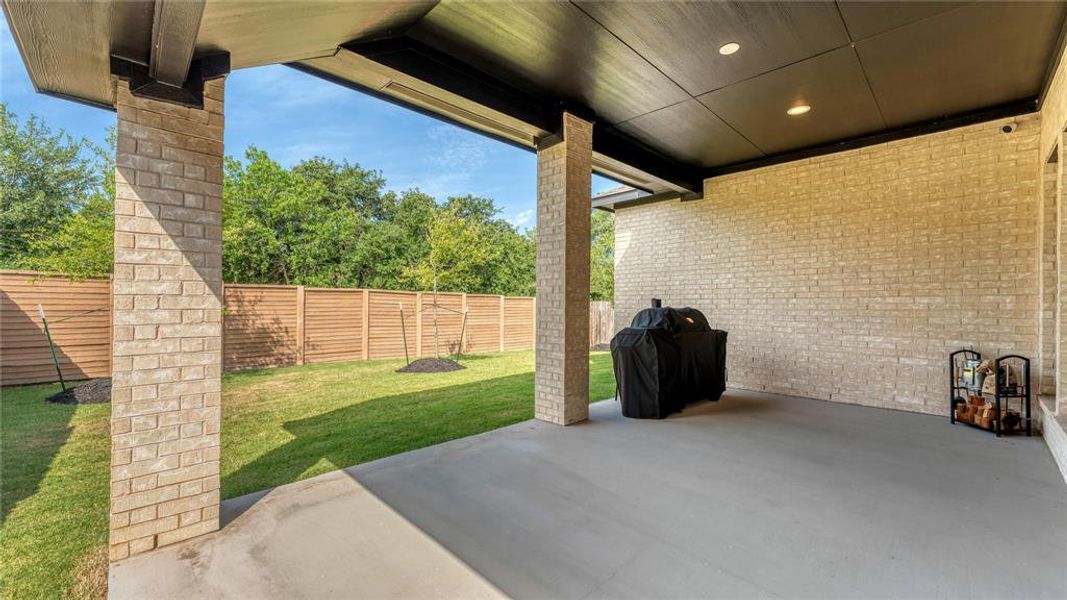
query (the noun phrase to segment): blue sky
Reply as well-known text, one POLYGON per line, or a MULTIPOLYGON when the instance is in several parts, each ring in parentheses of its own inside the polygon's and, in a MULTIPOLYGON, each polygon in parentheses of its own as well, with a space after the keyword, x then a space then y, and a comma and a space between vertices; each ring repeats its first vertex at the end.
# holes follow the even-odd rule
MULTIPOLYGON (((274 158, 287 166, 316 154, 381 171, 389 189, 400 190, 416 187, 440 199, 468 193, 493 198, 503 211, 502 215, 521 229, 534 225, 536 155, 279 65, 236 71, 227 79, 225 148, 228 155, 241 155, 250 143, 264 149, 274 158)), ((5 20, 0 17, 0 99, 22 119, 35 113, 51 127, 101 143, 115 120, 115 113, 35 93, 5 20)), ((618 184, 594 175, 593 188, 595 193, 618 184)))

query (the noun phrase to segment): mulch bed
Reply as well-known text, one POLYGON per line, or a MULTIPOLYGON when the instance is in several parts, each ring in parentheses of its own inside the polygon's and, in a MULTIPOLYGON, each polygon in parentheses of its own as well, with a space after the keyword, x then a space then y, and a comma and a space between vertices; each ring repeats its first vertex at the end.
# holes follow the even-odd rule
POLYGON ((454 360, 437 358, 424 358, 413 361, 408 365, 397 370, 398 373, 435 373, 455 371, 466 368, 454 360))
POLYGON ((111 378, 101 378, 88 381, 75 387, 68 387, 68 389, 49 396, 47 400, 51 402, 65 404, 87 404, 108 403, 111 399, 111 378))
POLYGON ((599 344, 595 344, 591 346, 590 351, 606 351, 610 350, 610 343, 601 343, 599 344))

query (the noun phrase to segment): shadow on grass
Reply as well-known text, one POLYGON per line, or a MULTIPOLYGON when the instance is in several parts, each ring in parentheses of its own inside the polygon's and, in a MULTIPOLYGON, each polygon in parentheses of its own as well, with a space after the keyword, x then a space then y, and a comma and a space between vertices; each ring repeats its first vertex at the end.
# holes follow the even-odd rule
POLYGON ((47 396, 60 390, 59 384, 8 387, 1 391, 0 414, 0 523, 6 522, 8 514, 20 501, 36 494, 55 457, 67 442, 73 429, 70 424, 77 406, 51 403, 44 400, 47 396))
POLYGON ((295 481, 321 461, 326 460, 331 467, 320 472, 347 467, 404 452, 487 431, 532 418, 534 372, 518 374, 453 386, 375 398, 318 415, 285 423, 283 427, 294 439, 259 456, 222 480, 223 497, 232 497, 295 481))

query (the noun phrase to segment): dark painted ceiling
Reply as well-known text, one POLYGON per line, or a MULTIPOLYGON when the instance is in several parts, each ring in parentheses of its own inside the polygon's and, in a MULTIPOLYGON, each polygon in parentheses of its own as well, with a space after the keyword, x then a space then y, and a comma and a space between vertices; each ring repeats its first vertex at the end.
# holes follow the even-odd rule
POLYGON ((1064 3, 990 2, 646 2, 590 0, 502 3, 443 0, 407 32, 408 37, 464 61, 476 69, 539 96, 577 102, 591 109, 605 126, 613 127, 676 159, 708 170, 1035 98, 1041 91, 1048 66, 1055 56, 1066 7, 1064 3), (796 104, 809 104, 813 109, 803 116, 789 117, 785 110, 796 104), (734 55, 722 56, 718 48, 731 41, 742 46, 734 55))
POLYGON ((0 0, 29 74, 40 91, 108 107, 115 101, 109 57, 116 56, 150 66, 226 51, 234 69, 281 62, 529 148, 557 131, 561 105, 594 120, 594 169, 647 190, 697 190, 706 176, 1033 110, 1061 47, 1066 2, 748 2, 601 0, 461 0, 269 1, 183 0, 180 23, 162 22, 151 1, 39 2, 0 0), (157 33, 190 46, 166 55, 149 42, 157 33), (812 106, 810 113, 792 118, 785 111, 798 103, 812 106), (738 53, 723 57, 718 49, 729 41, 741 44, 738 53))

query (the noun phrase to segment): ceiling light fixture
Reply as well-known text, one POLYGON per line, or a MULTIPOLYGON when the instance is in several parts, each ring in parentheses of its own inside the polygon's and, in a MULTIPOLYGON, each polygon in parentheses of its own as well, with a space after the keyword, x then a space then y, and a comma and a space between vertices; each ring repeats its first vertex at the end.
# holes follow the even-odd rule
POLYGON ((731 42, 723 45, 718 50, 721 55, 730 55, 736 53, 740 48, 740 44, 735 42, 731 42))
POLYGON ((793 116, 799 116, 805 114, 811 110, 811 106, 807 105, 798 105, 790 108, 786 111, 788 115, 793 116))

